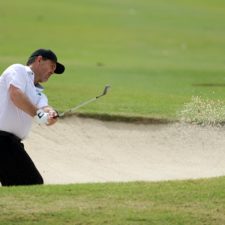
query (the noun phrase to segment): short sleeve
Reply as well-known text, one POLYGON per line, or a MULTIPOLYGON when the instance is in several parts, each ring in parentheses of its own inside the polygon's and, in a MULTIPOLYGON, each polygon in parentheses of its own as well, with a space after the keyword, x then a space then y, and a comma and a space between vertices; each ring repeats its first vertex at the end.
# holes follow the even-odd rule
POLYGON ((6 82, 7 88, 9 88, 11 84, 12 85, 18 88, 23 92, 24 92, 26 87, 27 77, 26 73, 23 73, 23 70, 22 72, 13 68, 9 69, 11 70, 6 71, 6 82))
POLYGON ((48 106, 48 99, 46 95, 44 93, 40 92, 39 95, 40 97, 38 102, 37 105, 38 108, 42 108, 48 106))

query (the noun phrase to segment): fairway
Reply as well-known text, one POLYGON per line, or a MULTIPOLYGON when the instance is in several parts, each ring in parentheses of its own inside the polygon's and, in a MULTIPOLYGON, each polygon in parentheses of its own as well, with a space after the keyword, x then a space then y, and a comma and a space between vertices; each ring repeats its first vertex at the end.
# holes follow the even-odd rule
POLYGON ((44 85, 51 105, 61 112, 99 93, 106 84, 110 84, 112 88, 111 94, 105 99, 100 102, 87 106, 79 111, 83 113, 99 115, 105 114, 113 116, 118 115, 129 117, 138 116, 151 118, 177 120, 177 111, 182 110, 184 104, 191 101, 192 96, 201 96, 205 98, 225 100, 224 83, 224 73, 225 67, 223 46, 225 46, 225 33, 224 28, 225 16, 224 12, 225 2, 219 0, 211 1, 200 0, 196 1, 185 0, 181 1, 177 0, 167 1, 163 0, 155 1, 139 0, 123 1, 111 0, 107 1, 101 0, 91 1, 53 0, 33 2, 23 0, 13 3, 6 1, 2 2, 1 9, 2 10, 0 23, 1 27, 1 34, 0 59, 0 67, 1 71, 7 66, 13 63, 25 63, 29 54, 35 49, 42 47, 53 49, 57 54, 60 61, 66 65, 66 73, 62 76, 53 76, 50 82, 44 85), (27 13, 22 13, 25 8, 27 13))

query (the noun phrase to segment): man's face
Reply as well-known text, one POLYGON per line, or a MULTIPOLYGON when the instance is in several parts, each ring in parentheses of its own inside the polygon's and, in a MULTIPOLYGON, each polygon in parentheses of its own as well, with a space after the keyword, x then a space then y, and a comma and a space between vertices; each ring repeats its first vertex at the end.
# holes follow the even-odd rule
POLYGON ((44 82, 48 81, 49 77, 53 74, 56 68, 56 63, 48 59, 43 59, 45 58, 40 57, 38 61, 38 65, 37 70, 38 70, 37 72, 39 82, 44 82))

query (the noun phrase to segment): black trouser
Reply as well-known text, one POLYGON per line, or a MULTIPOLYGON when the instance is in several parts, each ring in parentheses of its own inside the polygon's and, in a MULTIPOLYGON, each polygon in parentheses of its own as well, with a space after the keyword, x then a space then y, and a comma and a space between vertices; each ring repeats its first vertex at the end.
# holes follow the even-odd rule
POLYGON ((14 135, 8 132, 0 131, 0 181, 2 186, 21 185, 26 185, 43 184, 43 179, 33 162, 25 150, 22 142, 21 144, 21 140, 14 135))

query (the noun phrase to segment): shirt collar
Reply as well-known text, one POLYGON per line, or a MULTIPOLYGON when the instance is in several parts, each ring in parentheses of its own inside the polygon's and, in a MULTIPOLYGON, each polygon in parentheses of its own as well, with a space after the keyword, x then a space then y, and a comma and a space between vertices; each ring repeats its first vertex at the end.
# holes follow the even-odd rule
POLYGON ((40 91, 43 91, 44 89, 44 87, 38 83, 36 85, 35 83, 35 87, 40 91))
POLYGON ((34 80, 34 73, 29 66, 25 66, 26 71, 28 75, 32 77, 34 80))

